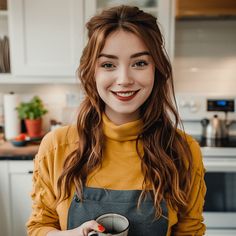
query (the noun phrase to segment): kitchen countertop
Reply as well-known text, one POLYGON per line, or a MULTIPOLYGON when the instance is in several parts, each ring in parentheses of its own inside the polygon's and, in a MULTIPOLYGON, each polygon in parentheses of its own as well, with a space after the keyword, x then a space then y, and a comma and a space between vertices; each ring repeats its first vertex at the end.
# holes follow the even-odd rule
MULTIPOLYGON (((0 144, 0 160, 33 160, 38 150, 39 146, 39 144, 29 144, 23 147, 17 147, 13 146, 10 142, 5 142, 2 144, 0 144)), ((236 159, 236 147, 201 147, 201 149, 203 156, 207 158, 210 157, 228 157, 230 158, 235 157, 236 159)))
POLYGON ((234 147, 201 147, 201 150, 204 157, 214 156, 215 157, 226 157, 224 156, 231 157, 236 157, 236 148, 234 147))
POLYGON ((21 147, 17 147, 13 146, 10 142, 5 142, 1 144, 0 145, 0 161, 3 160, 33 160, 37 152, 38 152, 39 144, 28 144, 25 146, 21 147))
POLYGON ((205 139, 200 136, 193 135, 192 137, 198 142, 201 147, 201 150, 204 157, 236 157, 236 136, 230 136, 229 138, 225 139, 205 139))

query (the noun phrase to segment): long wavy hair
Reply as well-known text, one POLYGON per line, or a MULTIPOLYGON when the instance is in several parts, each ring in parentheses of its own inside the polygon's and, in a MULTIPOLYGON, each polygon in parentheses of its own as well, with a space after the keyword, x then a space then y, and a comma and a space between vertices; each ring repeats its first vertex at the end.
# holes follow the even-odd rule
POLYGON ((82 55, 78 71, 78 75, 85 93, 85 97, 81 105, 77 121, 77 129, 79 137, 78 148, 67 157, 64 163, 63 171, 58 180, 57 188, 58 186, 59 199, 63 200, 69 197, 71 192, 71 186, 74 185, 79 198, 83 200, 83 187, 86 181, 87 175, 100 166, 102 162, 102 156, 104 141, 102 126, 102 114, 105 108, 105 104, 101 99, 96 88, 95 73, 95 69, 98 57, 104 46, 107 38, 110 33, 121 29, 132 33, 141 38, 147 47, 151 55, 155 65, 155 78, 153 89, 149 97, 140 108, 140 117, 143 122, 143 127, 136 142, 136 148, 141 161, 141 167, 144 178, 143 189, 140 195, 138 205, 139 205, 149 191, 153 198, 156 211, 156 217, 160 217, 162 214, 160 203, 162 199, 166 199, 175 209, 185 209, 190 188, 191 172, 192 163, 191 158, 191 152, 185 136, 177 128, 180 122, 176 107, 171 64, 165 51, 163 38, 157 23, 157 19, 153 16, 144 12, 137 7, 125 6, 123 5, 105 10, 101 13, 91 18, 86 25, 88 30, 88 41, 82 55), (138 143, 140 140, 143 145, 144 155, 142 156, 138 149, 138 143))

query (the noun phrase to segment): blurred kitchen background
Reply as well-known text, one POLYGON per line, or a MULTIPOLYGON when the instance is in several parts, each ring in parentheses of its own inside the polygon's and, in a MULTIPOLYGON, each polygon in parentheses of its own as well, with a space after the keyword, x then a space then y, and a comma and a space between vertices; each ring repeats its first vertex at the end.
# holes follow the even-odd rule
MULTIPOLYGON (((91 16, 107 7, 122 4, 136 5, 157 17, 164 35, 166 48, 173 65, 174 79, 178 108, 186 131, 196 138, 201 146, 207 172, 206 177, 209 193, 206 200, 205 217, 207 224, 207 235, 236 235, 236 115, 235 110, 236 88, 236 0, 149 0, 86 0, 0 0, 0 140, 4 135, 4 126, 7 119, 13 119, 4 115, 4 96, 12 92, 18 96, 19 101, 27 101, 36 95, 40 96, 49 112, 43 118, 43 129, 45 133, 52 129, 50 120, 54 120, 62 125, 76 122, 76 116, 83 94, 76 73, 82 50, 86 42, 86 36, 85 23, 91 16)), ((0 235, 9 236, 21 236, 26 235, 24 225, 30 211, 30 203, 29 194, 31 187, 31 182, 34 154, 37 150, 38 145, 17 148, 4 141, 0 145, 0 210, 0 235)))

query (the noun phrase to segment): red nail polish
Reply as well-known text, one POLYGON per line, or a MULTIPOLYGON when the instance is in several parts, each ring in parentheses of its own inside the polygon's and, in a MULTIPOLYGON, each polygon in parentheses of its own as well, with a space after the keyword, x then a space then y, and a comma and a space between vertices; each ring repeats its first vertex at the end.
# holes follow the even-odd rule
POLYGON ((102 232, 105 231, 105 229, 102 225, 98 225, 99 232, 100 231, 102 232))

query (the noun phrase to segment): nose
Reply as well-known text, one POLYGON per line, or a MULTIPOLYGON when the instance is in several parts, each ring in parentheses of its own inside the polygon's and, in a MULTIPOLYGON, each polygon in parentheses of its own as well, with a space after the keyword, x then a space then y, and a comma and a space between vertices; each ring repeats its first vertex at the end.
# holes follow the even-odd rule
POLYGON ((119 85, 125 86, 132 85, 134 82, 134 80, 129 70, 129 68, 123 67, 118 71, 116 83, 119 85))

